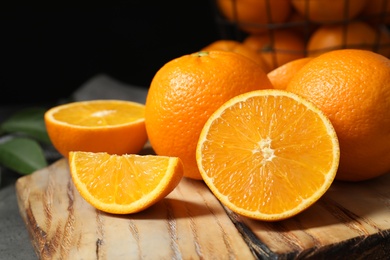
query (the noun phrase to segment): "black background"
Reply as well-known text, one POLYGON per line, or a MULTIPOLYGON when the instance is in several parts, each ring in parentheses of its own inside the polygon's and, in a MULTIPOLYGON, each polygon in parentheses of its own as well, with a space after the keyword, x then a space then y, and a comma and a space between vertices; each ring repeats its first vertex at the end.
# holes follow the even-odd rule
POLYGON ((1 52, 2 74, 0 78, 1 93, 0 98, 1 104, 36 104, 54 102, 59 99, 68 97, 73 91, 94 75, 104 73, 126 83, 147 88, 153 76, 162 65, 172 59, 188 53, 194 52, 205 46, 219 37, 212 0, 178 1, 150 1, 135 0, 131 1, 118 1, 79 5, 59 2, 41 4, 32 1, 28 3, 4 7, 0 7, 1 52))

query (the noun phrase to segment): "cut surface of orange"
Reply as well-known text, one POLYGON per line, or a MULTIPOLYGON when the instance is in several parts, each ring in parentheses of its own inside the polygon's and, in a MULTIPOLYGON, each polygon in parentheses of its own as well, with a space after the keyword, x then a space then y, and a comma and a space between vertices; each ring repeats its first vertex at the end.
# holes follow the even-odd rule
POLYGON ((151 206, 159 201, 169 194, 179 183, 183 175, 183 167, 180 159, 176 157, 170 157, 151 155, 141 155, 131 154, 119 156, 120 155, 110 155, 106 153, 78 152, 69 152, 69 166, 73 182, 82 197, 94 207, 104 212, 116 214, 126 214, 135 213, 145 209, 151 206))
POLYGON ((326 116, 312 103, 295 94, 282 90, 271 89, 253 91, 236 96, 225 103, 216 111, 210 117, 203 128, 198 142, 196 154, 198 167, 205 183, 219 200, 232 211, 250 218, 267 221, 277 221, 291 217, 301 212, 317 201, 328 189, 333 182, 337 171, 340 153, 338 140, 334 128, 326 116))
POLYGON ((47 131, 53 145, 63 156, 67 158, 70 151, 105 152, 112 154, 138 153, 147 142, 147 136, 144 117, 145 111, 144 104, 130 101, 118 100, 90 100, 86 101, 77 101, 56 106, 46 111, 44 118, 47 131))

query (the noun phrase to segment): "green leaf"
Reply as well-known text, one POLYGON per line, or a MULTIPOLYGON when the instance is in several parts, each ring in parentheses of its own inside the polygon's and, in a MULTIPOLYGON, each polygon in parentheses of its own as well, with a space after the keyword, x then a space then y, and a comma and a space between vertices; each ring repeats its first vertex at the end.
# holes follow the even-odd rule
POLYGON ((31 139, 19 137, 12 137, 7 140, 1 143, 0 144, 0 164, 3 166, 21 174, 29 174, 35 171, 43 168, 48 165, 46 160, 42 149, 37 141, 31 139))
POLYGON ((16 113, 3 122, 0 126, 1 131, 7 133, 20 133, 31 137, 37 140, 47 144, 51 143, 48 135, 44 121, 44 114, 47 109, 41 108, 27 108, 16 113))

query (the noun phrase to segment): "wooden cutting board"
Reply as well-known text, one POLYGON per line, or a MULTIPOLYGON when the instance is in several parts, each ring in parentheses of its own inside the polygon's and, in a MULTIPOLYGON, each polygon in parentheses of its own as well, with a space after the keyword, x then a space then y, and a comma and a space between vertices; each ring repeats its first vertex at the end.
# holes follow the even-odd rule
POLYGON ((25 223, 37 255, 41 259, 208 259, 390 259, 390 174, 370 181, 355 183, 335 182, 327 193, 314 205, 295 217, 279 222, 265 222, 253 220, 237 215, 222 207, 203 182, 184 178, 176 189, 159 203, 140 213, 127 215, 114 215, 101 212, 95 209, 83 200, 73 185, 66 159, 61 159, 48 167, 17 180, 16 189, 20 213, 25 223))

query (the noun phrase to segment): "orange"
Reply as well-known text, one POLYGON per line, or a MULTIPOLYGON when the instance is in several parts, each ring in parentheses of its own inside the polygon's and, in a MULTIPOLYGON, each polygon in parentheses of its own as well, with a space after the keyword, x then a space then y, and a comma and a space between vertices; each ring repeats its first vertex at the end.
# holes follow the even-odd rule
POLYGON ((365 7, 367 0, 352 0, 348 1, 342 0, 290 0, 295 10, 308 19, 315 22, 322 23, 327 23, 338 22, 346 20, 351 20, 361 14, 361 13, 365 7))
POLYGON ((93 206, 98 209, 105 212, 117 214, 124 214, 135 213, 145 209, 151 206, 159 201, 169 194, 179 183, 183 175, 183 168, 180 159, 176 157, 164 157, 152 155, 136 155, 132 154, 122 155, 111 155, 103 152, 99 153, 85 152, 69 152, 69 164, 71 176, 74 184, 82 197, 93 206))
POLYGON ((237 25, 239 28, 248 33, 259 33, 267 31, 271 24, 280 24, 285 22, 288 18, 292 10, 290 0, 271 0, 273 1, 265 0, 216 0, 217 7, 221 14, 229 21, 237 25))
POLYGON ((184 166, 184 176, 195 179, 202 179, 196 164, 195 151, 200 132, 206 120, 218 107, 233 96, 253 90, 273 87, 263 69, 253 61, 237 53, 222 51, 212 51, 202 52, 184 55, 168 62, 161 67, 154 76, 146 96, 145 119, 146 128, 151 146, 158 155, 173 156, 181 158, 184 166))
POLYGON ((330 119, 335 129, 339 139, 341 152, 340 165, 336 178, 340 180, 355 181, 368 180, 384 174, 390 172, 390 118, 389 114, 390 108, 390 59, 371 51, 352 49, 343 49, 325 53, 313 59, 298 71, 287 86, 286 90, 296 93, 314 102, 330 119))
POLYGON ((222 203, 236 213, 255 219, 267 221, 277 221, 291 217, 303 211, 319 199, 328 189, 332 183, 336 174, 340 155, 337 137, 334 129, 331 123, 321 110, 310 102, 288 91, 271 89, 254 91, 239 95, 226 102, 209 117, 202 130, 197 147, 196 156, 201 175, 209 188, 222 203))
POLYGON ((340 24, 334 25, 324 25, 318 28, 310 37, 307 46, 307 51, 309 56, 318 56, 318 55, 331 50, 350 48, 371 50, 374 51, 376 47, 379 47, 378 52, 386 56, 389 56, 389 47, 384 47, 385 43, 390 43, 389 36, 384 33, 384 31, 375 31, 375 29, 366 23, 359 21, 355 21, 344 25, 340 24), (379 39, 384 46, 377 46, 376 44, 379 39), (376 38, 381 35, 381 39, 376 38))
POLYGON ((390 2, 387 0, 367 0, 367 3, 362 13, 362 17, 368 21, 373 23, 390 24, 390 2))
POLYGON ((270 71, 267 64, 266 63, 260 54, 242 43, 238 41, 234 40, 220 39, 222 40, 217 40, 202 48, 202 51, 216 50, 225 51, 230 51, 235 52, 244 56, 250 59, 251 59, 260 65, 264 70, 266 72, 270 71))
POLYGON ((311 22, 305 18, 302 14, 294 10, 287 21, 286 22, 284 26, 289 28, 299 33, 306 39, 318 26, 318 24, 311 22))
POLYGON ((49 137, 53 145, 63 156, 67 158, 70 151, 105 152, 112 154, 137 153, 141 150, 147 141, 147 137, 144 114, 145 114, 145 105, 138 103, 129 101, 113 100, 89 100, 87 101, 80 101, 63 104, 51 108, 45 113, 44 118, 49 137))
POLYGON ((249 35, 243 40, 243 44, 258 52, 262 54, 263 59, 264 59, 271 70, 272 70, 290 61, 301 58, 305 57, 305 43, 304 39, 302 35, 292 30, 286 29, 280 29, 276 30, 273 30, 268 33, 260 34, 253 34, 249 35))
POLYGON ((294 76, 296 72, 312 59, 312 57, 304 57, 306 58, 302 58, 291 61, 269 72, 267 75, 275 89, 286 89, 287 86, 292 77, 294 76))

